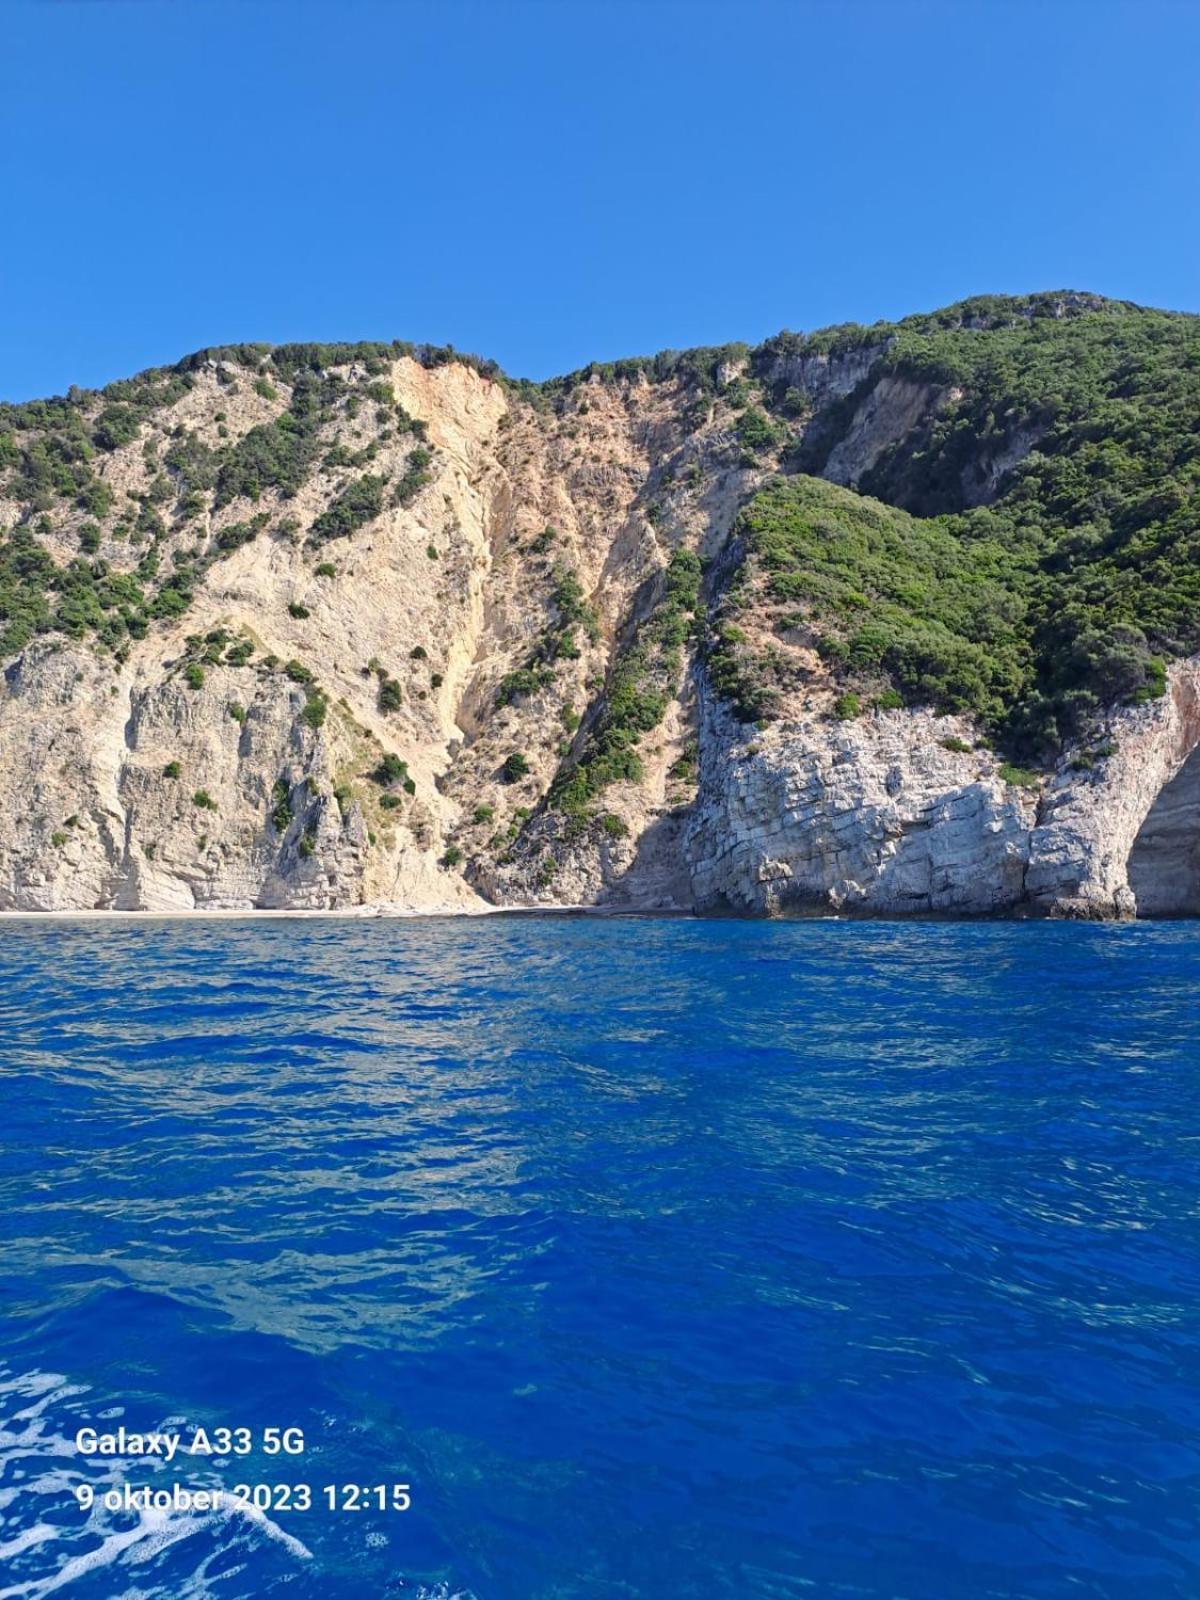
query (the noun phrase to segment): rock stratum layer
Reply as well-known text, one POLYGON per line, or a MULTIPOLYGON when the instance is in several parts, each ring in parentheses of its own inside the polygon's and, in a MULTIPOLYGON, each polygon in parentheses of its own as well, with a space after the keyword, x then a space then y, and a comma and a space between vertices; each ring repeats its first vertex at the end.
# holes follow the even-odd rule
MULTIPOLYGON (((485 364, 406 346, 244 348, 207 352, 123 386, 9 411, 0 433, 0 527, 5 530, 0 616, 7 626, 0 707, 0 910, 378 909, 446 912, 532 905, 780 913, 1127 916, 1200 913, 1200 654, 1172 635, 1141 679, 1081 704, 1058 688, 1059 737, 1026 769, 1007 759, 1002 723, 881 646, 874 660, 821 611, 822 584, 780 575, 777 547, 757 543, 746 510, 786 483, 821 479, 816 531, 890 505, 933 518, 998 504, 1054 425, 1028 408, 978 424, 934 490, 915 487, 905 462, 932 452, 967 403, 952 374, 895 367, 904 327, 821 341, 783 340, 590 371, 542 388, 511 383, 485 364)), ((1111 303, 1067 296, 959 312, 953 331, 1112 314, 1111 303)))

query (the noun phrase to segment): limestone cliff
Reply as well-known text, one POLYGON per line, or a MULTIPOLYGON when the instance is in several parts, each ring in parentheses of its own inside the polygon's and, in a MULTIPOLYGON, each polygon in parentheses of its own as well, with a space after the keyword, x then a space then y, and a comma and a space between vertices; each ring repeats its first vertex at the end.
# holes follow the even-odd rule
MULTIPOLYGON (((930 451, 961 399, 950 376, 889 366, 898 335, 870 331, 842 348, 741 347, 587 373, 546 388, 511 383, 485 364, 405 347, 248 347, 210 352, 112 391, 15 409, 0 436, 1 621, 7 625, 0 718, 0 910, 342 908, 448 911, 559 903, 642 909, 1119 916, 1200 912, 1200 656, 1178 652, 1160 694, 1104 704, 1030 773, 1006 763, 982 717, 906 694, 849 695, 817 612, 775 602, 769 557, 751 549, 742 512, 758 489, 799 469, 911 502, 917 492, 899 476, 905 449, 930 451)), ((954 467, 953 492, 964 507, 992 502, 1048 425, 1004 418, 954 467)))

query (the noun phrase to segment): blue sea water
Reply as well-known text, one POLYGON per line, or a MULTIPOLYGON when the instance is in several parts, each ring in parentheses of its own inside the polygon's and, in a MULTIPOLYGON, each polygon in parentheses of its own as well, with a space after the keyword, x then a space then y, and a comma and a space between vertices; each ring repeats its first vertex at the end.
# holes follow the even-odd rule
POLYGON ((0 1597, 88 1600, 472 1596, 479 1600, 991 1600, 1193 1600, 1200 1591, 1200 927, 486 918, 482 920, 7 923, 0 934, 0 1597), (77 1489, 151 1484, 411 1485, 411 1508, 196 1513, 81 1510, 77 1489), (148 1462, 80 1457, 76 1429, 302 1428, 303 1455, 148 1462))

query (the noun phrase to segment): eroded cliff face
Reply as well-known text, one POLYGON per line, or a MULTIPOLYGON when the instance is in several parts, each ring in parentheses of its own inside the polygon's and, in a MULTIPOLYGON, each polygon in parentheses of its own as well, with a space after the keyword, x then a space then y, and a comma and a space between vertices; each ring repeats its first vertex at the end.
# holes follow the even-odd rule
MULTIPOLYGON (((37 539, 61 567, 85 554, 111 575, 186 573, 186 603, 163 602, 145 634, 108 649, 86 635, 37 634, 4 664, 0 706, 0 910, 380 909, 434 911, 565 904, 630 909, 1119 916, 1200 912, 1200 766, 1200 659, 1175 663, 1164 699, 1111 715, 1096 737, 1031 786, 1014 783, 970 722, 918 708, 835 716, 836 687, 808 642, 763 623, 763 647, 801 664, 803 684, 766 729, 741 723, 710 681, 701 627, 676 628, 672 584, 702 570, 687 603, 711 617, 736 566, 735 517, 749 494, 852 397, 826 461, 828 476, 851 486, 943 404, 943 391, 887 377, 868 390, 872 349, 839 357, 807 357, 778 374, 803 400, 790 427, 748 449, 744 367, 726 362, 709 393, 639 377, 581 382, 549 407, 466 364, 397 358, 369 377, 347 360, 323 422, 312 472, 284 492, 205 492, 187 515, 146 519, 137 509, 187 490, 178 443, 215 452, 297 411, 294 392, 218 357, 97 467, 115 509, 98 521, 77 507, 42 518, 37 539), (337 518, 363 472, 383 486, 366 516, 337 518), (568 805, 564 783, 587 762, 588 783, 568 805)), ((1003 456, 981 467, 975 497, 990 493, 1010 462, 1003 456)), ((0 525, 28 525, 28 507, 0 503, 0 525)))
POLYGON ((1053 774, 1027 786, 1007 782, 1002 763, 964 720, 917 711, 887 711, 846 723, 818 715, 750 735, 716 706, 705 724, 704 780, 683 837, 696 907, 760 914, 831 911, 866 914, 1035 915, 1099 919, 1200 914, 1200 657, 1173 666, 1163 699, 1110 715, 1091 747, 1066 751, 1053 774))

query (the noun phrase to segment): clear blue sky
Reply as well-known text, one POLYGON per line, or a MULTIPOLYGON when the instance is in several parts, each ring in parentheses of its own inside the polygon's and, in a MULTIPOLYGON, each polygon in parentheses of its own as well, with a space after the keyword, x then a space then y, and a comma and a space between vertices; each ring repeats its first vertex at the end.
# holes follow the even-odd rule
POLYGON ((18 399, 103 382, 215 342, 398 337, 451 343, 495 358, 513 374, 541 377, 604 358, 909 313, 971 294, 1069 286, 1200 311, 1200 4, 1069 0, 739 0, 443 0, 429 4, 283 0, 0 0, 0 397, 18 399))

